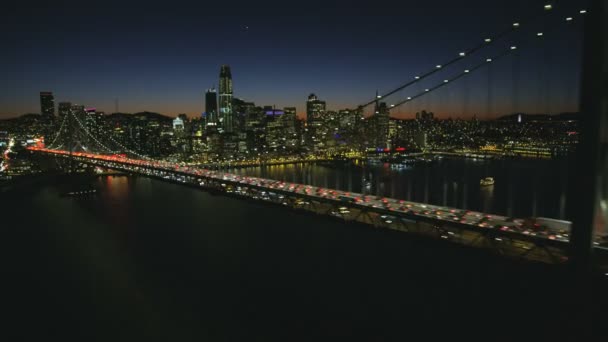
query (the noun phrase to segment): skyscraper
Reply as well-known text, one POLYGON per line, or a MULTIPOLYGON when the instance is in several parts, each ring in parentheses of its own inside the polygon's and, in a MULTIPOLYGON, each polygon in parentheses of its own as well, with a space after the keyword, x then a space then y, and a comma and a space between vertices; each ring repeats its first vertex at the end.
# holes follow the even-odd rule
POLYGON ((234 115, 232 107, 233 95, 233 87, 230 67, 227 65, 222 65, 220 71, 219 94, 219 120, 223 132, 230 133, 234 132, 234 115))
POLYGON ((314 126, 313 122, 319 121, 322 117, 326 109, 326 102, 319 100, 315 94, 309 94, 306 106, 307 120, 308 124, 314 126))
POLYGON ((390 148, 390 142, 388 141, 389 133, 388 135, 389 127, 390 113, 387 106, 385 102, 378 102, 378 92, 376 92, 376 97, 375 108, 373 118, 375 122, 375 147, 386 148, 390 148))
POLYGON ((64 117, 69 114, 70 110, 71 110, 72 104, 69 102, 60 102, 58 105, 58 111, 59 117, 63 118, 64 117))
POLYGON ((218 122, 217 103, 217 93, 214 87, 206 91, 205 96, 205 104, 206 122, 206 126, 216 126, 218 122))
POLYGON ((40 92, 40 100, 41 112, 40 112, 43 116, 50 117, 54 117, 55 113, 55 108, 54 97, 52 92, 40 92))
POLYGON ((90 107, 84 109, 84 118, 83 122, 86 128, 92 135, 98 137, 102 135, 103 129, 103 112, 97 112, 96 108, 90 107))
POLYGON ((283 126, 283 133, 284 143, 288 149, 297 149, 300 145, 300 140, 299 140, 296 128, 297 118, 297 111, 295 107, 284 107, 284 113, 281 118, 283 126))
POLYGON ((307 121, 306 135, 307 143, 310 147, 316 150, 322 148, 324 141, 324 136, 326 136, 326 127, 323 127, 323 117, 325 114, 326 106, 326 102, 319 100, 315 94, 309 94, 306 105, 307 121))

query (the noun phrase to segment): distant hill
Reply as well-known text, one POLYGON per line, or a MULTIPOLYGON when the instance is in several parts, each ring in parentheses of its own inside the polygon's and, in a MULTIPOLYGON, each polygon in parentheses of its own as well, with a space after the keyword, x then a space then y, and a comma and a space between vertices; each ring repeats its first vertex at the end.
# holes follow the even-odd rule
POLYGON ((172 121, 174 118, 158 113, 145 111, 145 112, 134 113, 133 116, 140 117, 144 117, 148 119, 153 119, 161 121, 172 121))
POLYGON ((132 114, 128 113, 113 113, 108 115, 109 118, 112 119, 133 118, 132 117, 140 118, 148 120, 165 121, 172 121, 174 118, 158 113, 144 111, 146 112, 140 112, 132 114))
POLYGON ((37 119, 42 117, 42 115, 41 114, 33 113, 28 113, 20 116, 20 118, 26 118, 37 119))
POLYGON ((44 119, 41 114, 33 113, 26 113, 28 114, 23 114, 19 116, 15 117, 6 118, 0 119, 0 121, 5 122, 29 122, 36 121, 44 119))
MULTIPOLYGON (((106 117, 110 119, 124 119, 131 118, 135 117, 149 120, 164 121, 168 122, 173 120, 174 118, 159 113, 151 112, 143 111, 145 112, 132 113, 134 114, 118 112, 109 114, 106 117)), ((13 121, 32 121, 39 120, 44 118, 41 114, 33 113, 28 113, 16 117, 4 118, 0 119, 0 121, 8 122, 13 121)))
POLYGON ((580 113, 576 112, 572 113, 563 113, 556 115, 562 120, 578 120, 580 116, 580 113))

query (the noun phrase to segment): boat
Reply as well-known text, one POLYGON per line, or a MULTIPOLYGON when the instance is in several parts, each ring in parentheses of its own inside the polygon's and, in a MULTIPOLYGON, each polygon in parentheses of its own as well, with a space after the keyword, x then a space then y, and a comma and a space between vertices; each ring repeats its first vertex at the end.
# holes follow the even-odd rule
POLYGON ((489 186, 494 185, 495 180, 491 177, 487 177, 480 180, 480 186, 489 186))
POLYGON ((76 191, 68 192, 63 195, 67 196, 79 196, 95 194, 98 191, 95 189, 88 189, 86 190, 76 191))

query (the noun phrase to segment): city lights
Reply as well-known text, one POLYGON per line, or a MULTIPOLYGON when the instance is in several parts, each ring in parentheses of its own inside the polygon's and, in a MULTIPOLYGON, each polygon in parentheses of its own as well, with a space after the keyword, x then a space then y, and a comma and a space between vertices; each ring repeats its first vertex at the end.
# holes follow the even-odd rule
POLYGON ((8 318, 18 321, 14 340, 121 340, 229 341, 318 340, 356 336, 366 340, 469 340, 473 337, 513 341, 602 340, 608 299, 604 294, 608 280, 608 167, 608 120, 604 120, 608 63, 605 0, 470 2, 444 2, 422 2, 320 4, 304 3, 215 2, 144 4, 96 2, 93 6, 48 1, 41 9, 27 2, 10 2, 2 22, 5 28, 0 125, 0 197, 8 265, 8 318))

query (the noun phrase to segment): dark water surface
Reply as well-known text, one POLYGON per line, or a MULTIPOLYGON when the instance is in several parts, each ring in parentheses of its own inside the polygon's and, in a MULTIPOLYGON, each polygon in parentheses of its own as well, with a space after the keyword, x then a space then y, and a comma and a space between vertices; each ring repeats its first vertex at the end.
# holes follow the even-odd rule
POLYGON ((75 340, 84 341, 316 341, 329 338, 374 341, 397 340, 431 340, 440 335, 463 336, 492 334, 491 341, 513 340, 521 335, 554 338, 567 328, 566 298, 572 294, 564 270, 503 259, 480 251, 361 226, 357 226, 264 204, 208 194, 199 190, 140 177, 104 177, 95 181, 101 192, 94 197, 78 199, 60 197, 53 185, 1 197, 2 212, 3 294, 2 308, 10 316, 7 341, 75 340))
POLYGON ((481 160, 449 158, 444 158, 432 164, 417 164, 404 169, 392 169, 389 164, 374 165, 339 163, 307 164, 296 164, 256 167, 230 170, 236 173, 357 192, 367 191, 372 194, 390 197, 510 216, 523 217, 537 216, 566 219, 566 197, 568 181, 568 160, 481 160), (494 177, 495 185, 487 187, 480 187, 479 182, 484 177, 494 177), (368 190, 363 185, 365 181, 369 181, 371 186, 368 190))

